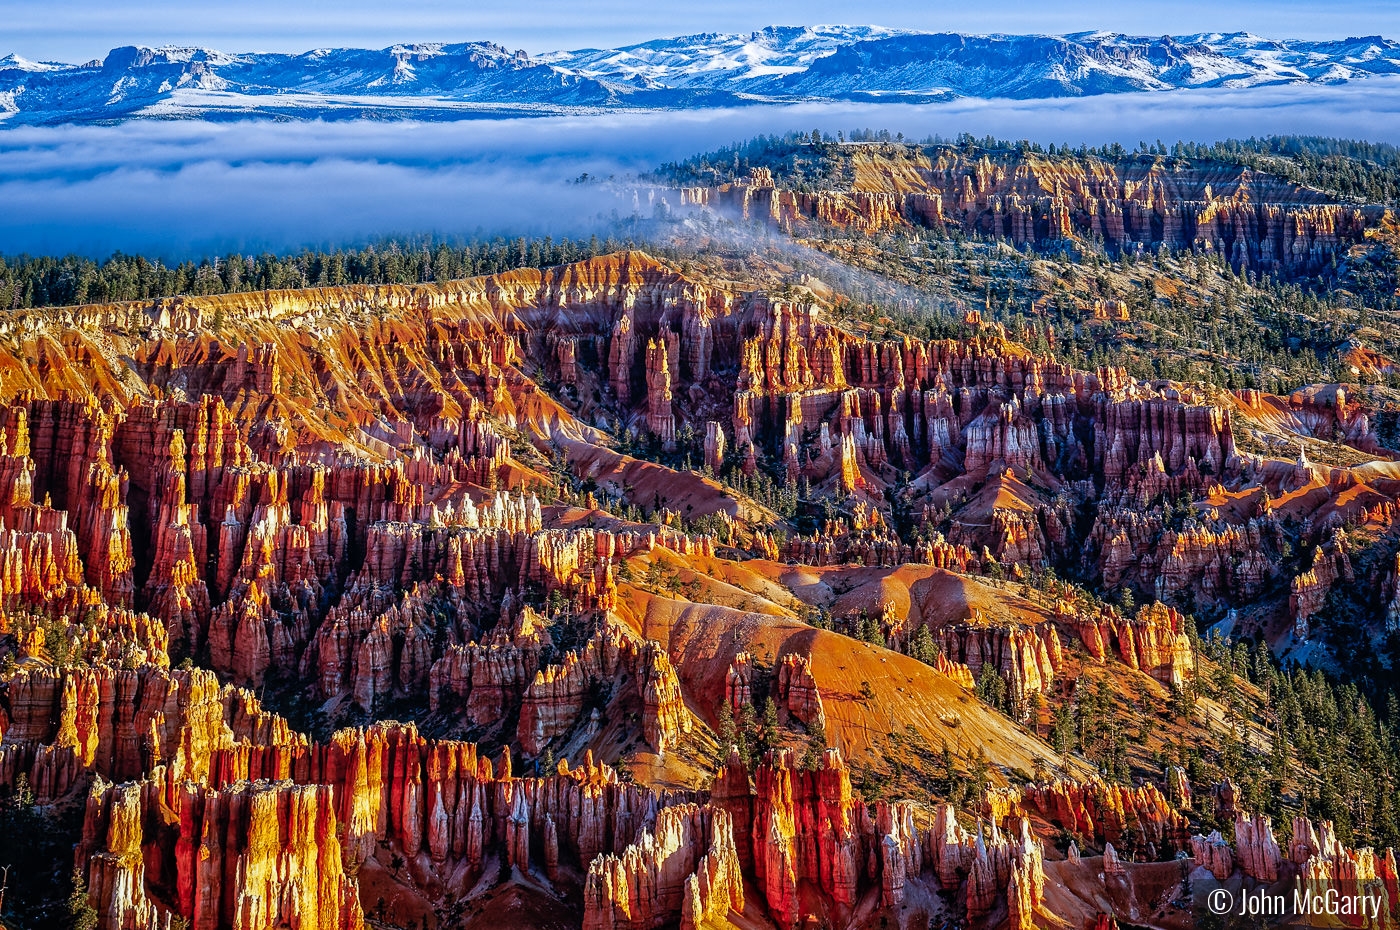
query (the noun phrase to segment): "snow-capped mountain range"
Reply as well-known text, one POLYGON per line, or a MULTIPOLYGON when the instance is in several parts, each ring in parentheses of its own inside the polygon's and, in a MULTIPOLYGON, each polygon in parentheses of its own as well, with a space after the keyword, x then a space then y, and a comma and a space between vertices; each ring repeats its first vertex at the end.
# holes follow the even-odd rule
POLYGON ((80 64, 32 62, 13 54, 0 59, 0 125, 106 122, 135 118, 294 118, 498 116, 628 108, 690 108, 804 100, 931 101, 965 97, 1041 98, 1173 89, 1343 82, 1400 72, 1400 43, 1377 36, 1331 41, 1271 40, 1245 33, 1146 38, 1099 32, 1060 36, 931 34, 865 26, 773 27, 747 34, 703 34, 656 40, 616 49, 582 49, 533 56, 486 42, 398 45, 383 49, 319 49, 299 54, 262 53, 230 54, 203 48, 118 47, 102 59, 80 64))

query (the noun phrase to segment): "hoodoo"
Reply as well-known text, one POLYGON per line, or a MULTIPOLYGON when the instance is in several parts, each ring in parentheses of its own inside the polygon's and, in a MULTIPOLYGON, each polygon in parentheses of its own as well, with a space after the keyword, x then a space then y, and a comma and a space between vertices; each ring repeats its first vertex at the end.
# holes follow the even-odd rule
POLYGON ((873 930, 1196 927, 1211 889, 1354 886, 1376 895, 1375 928, 1400 921, 1393 678, 1400 583, 1400 470, 1394 402, 1395 218, 1316 184, 1383 183, 1386 153, 1367 163, 1152 147, 1136 154, 822 138, 766 139, 655 173, 655 224, 671 258, 550 241, 376 257, 347 285, 219 292, 61 307, 23 296, 0 322, 0 858, 22 921, 63 899, 78 925, 105 930, 356 928, 873 930), (1292 385, 1321 364, 1364 383, 1292 385))

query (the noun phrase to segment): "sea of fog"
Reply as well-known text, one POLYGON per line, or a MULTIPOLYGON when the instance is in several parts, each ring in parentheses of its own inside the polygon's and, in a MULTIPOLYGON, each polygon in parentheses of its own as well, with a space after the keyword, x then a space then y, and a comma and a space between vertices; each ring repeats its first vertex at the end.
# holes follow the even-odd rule
POLYGON ((385 235, 588 235, 614 210, 631 210, 603 185, 570 183, 580 176, 623 176, 765 132, 888 129, 911 138, 967 132, 1058 144, 1199 141, 1280 133, 1316 134, 1400 143, 1400 78, 1376 78, 1344 85, 1151 93, 1037 101, 965 100, 936 105, 836 104, 447 122, 270 122, 134 121, 112 126, 0 129, 0 255, 78 252, 100 257, 119 250, 176 259, 206 254, 356 243, 385 235))

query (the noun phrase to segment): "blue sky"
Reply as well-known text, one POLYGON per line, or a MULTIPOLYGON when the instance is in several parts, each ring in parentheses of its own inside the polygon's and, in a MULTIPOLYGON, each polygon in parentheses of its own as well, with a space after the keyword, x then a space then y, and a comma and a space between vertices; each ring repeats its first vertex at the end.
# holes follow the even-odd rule
POLYGON ((1078 2, 990 0, 886 0, 882 2, 831 0, 672 2, 668 0, 515 0, 487 3, 458 0, 252 0, 214 3, 182 0, 5 0, 0 18, 0 55, 11 50, 30 58, 76 61, 102 57, 109 48, 126 44, 199 44, 237 51, 301 51, 316 47, 345 45, 379 47, 400 41, 458 41, 488 39, 533 52, 591 46, 614 46, 662 36, 708 31, 745 31, 774 23, 875 23, 894 27, 971 32, 1063 32, 1103 29, 1139 34, 1248 30, 1268 37, 1329 38, 1374 34, 1400 37, 1400 1, 1326 2, 1314 0, 1174 0, 1170 2, 1078 2))

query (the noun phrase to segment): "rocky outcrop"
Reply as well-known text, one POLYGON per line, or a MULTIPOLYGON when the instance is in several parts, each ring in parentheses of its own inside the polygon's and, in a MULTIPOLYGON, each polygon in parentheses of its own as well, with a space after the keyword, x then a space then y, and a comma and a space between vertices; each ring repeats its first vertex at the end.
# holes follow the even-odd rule
POLYGON ((643 735, 648 744, 658 753, 664 753, 670 748, 675 747, 692 728, 692 718, 685 705, 680 680, 668 656, 656 642, 649 642, 641 649, 637 672, 641 687, 643 735))
MULTIPOLYGON (((814 770, 797 769, 794 756, 786 751, 770 752, 756 770, 752 789, 735 753, 715 781, 711 803, 731 814, 737 828, 749 822, 754 883, 773 920, 780 926, 792 927, 810 915, 806 889, 819 893, 830 908, 852 908, 866 888, 877 894, 885 907, 897 907, 905 900, 909 883, 920 882, 927 867, 941 888, 953 890, 966 886, 966 905, 970 918, 987 914, 999 899, 1014 900, 1026 918, 1042 901, 1044 880, 1040 847, 1023 818, 1009 824, 1008 833, 994 825, 989 836, 970 837, 957 823, 952 806, 941 805, 931 830, 924 832, 917 824, 914 808, 906 803, 877 802, 873 813, 852 794, 847 765, 836 750, 826 750, 814 770)), ((749 861, 739 854, 747 874, 749 861)))
POLYGON ((192 785, 181 790, 178 821, 162 823, 155 830, 170 837, 158 846, 150 842, 148 823, 160 820, 153 785, 98 785, 89 798, 78 859, 87 876, 88 894, 103 930, 136 926, 167 927, 176 916, 194 927, 241 926, 256 930, 290 926, 351 930, 365 926, 355 880, 345 873, 333 795, 330 787, 259 783, 214 790, 192 785), (147 892, 152 886, 176 890, 174 911, 147 892))
POLYGON ((1112 250, 1198 249, 1217 255, 1240 268, 1290 274, 1312 273, 1349 244, 1362 240, 1368 214, 1361 208, 1326 202, 1325 197, 1247 168, 1206 163, 1184 167, 1161 161, 1129 160, 1113 163, 1095 159, 1033 154, 967 155, 950 147, 931 151, 892 146, 877 153, 861 150, 845 153, 861 183, 857 189, 802 192, 782 188, 769 177, 752 177, 712 188, 682 188, 682 202, 708 205, 788 230, 828 226, 857 229, 868 234, 910 225, 1004 237, 1018 246, 1051 243, 1077 238, 1099 238, 1112 250))
POLYGON ((974 680, 985 666, 990 666, 1006 680, 1010 692, 1018 702, 1034 692, 1047 692, 1054 680, 1055 670, 1053 659, 1060 651, 1058 636, 1053 627, 1047 624, 1038 629, 1009 626, 992 626, 976 617, 969 623, 946 626, 934 635, 948 660, 967 666, 974 680))
POLYGON ((1367 915, 1356 913, 1341 916, 1340 922, 1347 926, 1390 926, 1400 912, 1400 873, 1397 869, 1395 850, 1350 849, 1337 840, 1332 822, 1324 821, 1314 824, 1305 818, 1295 818, 1293 843, 1290 858, 1297 867, 1300 894, 1311 900, 1327 901, 1329 892, 1340 899, 1350 895, 1367 895, 1379 900, 1379 910, 1370 921, 1367 915))
POLYGON ((1240 816, 1235 822, 1235 854, 1240 869, 1248 876, 1262 882, 1271 883, 1278 880, 1283 859, 1280 849, 1273 835, 1270 818, 1262 813, 1250 817, 1240 816))
POLYGON ((906 802, 878 802, 875 821, 879 853, 881 885, 881 905, 888 908, 897 908, 904 904, 906 885, 910 879, 917 878, 922 870, 923 848, 915 822, 913 805, 906 802))
POLYGON ((1231 848, 1218 831, 1214 831, 1208 836, 1195 835, 1191 839, 1191 855, 1200 866, 1206 869, 1219 881, 1224 881, 1230 877, 1234 869, 1234 858, 1231 848))
POLYGON ((787 751, 772 752, 755 774, 756 795, 753 802, 752 835, 755 876, 771 914, 780 926, 792 927, 802 915, 798 894, 798 881, 809 881, 838 904, 849 905, 854 901, 861 863, 860 838, 854 817, 856 808, 845 763, 836 751, 828 749, 816 771, 797 769, 794 758, 787 751))
POLYGON ((512 644, 474 644, 450 648, 445 656, 433 664, 430 673, 429 697, 431 710, 456 712, 469 726, 487 726, 504 718, 524 693, 539 662, 538 650, 523 649, 512 644))
MULTIPOLYGON (((986 476, 1012 494, 1029 469, 1070 491, 1063 501, 967 508, 938 529, 902 540, 885 520, 848 520, 849 532, 792 538, 782 547, 762 531, 739 539, 754 550, 812 564, 918 562, 958 570, 1060 559, 1076 547, 1072 497, 1093 496, 1091 477, 1110 489, 1147 487, 1146 468, 1164 488, 1191 487, 1228 469, 1235 457, 1230 414, 1194 388, 1133 382, 1117 369, 1083 373, 1013 345, 991 327, 966 340, 870 339, 833 326, 808 288, 780 296, 691 280, 639 253, 625 253, 552 269, 406 288, 335 288, 26 313, 25 321, 71 347, 72 399, 51 400, 41 372, 21 356, 4 420, 10 505, 16 512, 49 495, 52 514, 25 526, 0 513, 13 533, 10 576, 25 598, 84 579, 108 604, 136 607, 166 626, 176 657, 208 655, 210 665, 240 685, 313 679, 320 700, 363 710, 428 688, 431 665, 495 620, 472 611, 441 631, 419 585, 451 587, 465 604, 485 603, 537 585, 585 610, 609 608, 618 558, 659 541, 622 531, 545 529, 539 498, 523 491, 556 483, 512 430, 548 449, 552 461, 597 484, 590 496, 696 517, 742 509, 700 476, 639 486, 625 456, 614 461, 594 424, 641 426, 667 443, 705 423, 703 461, 718 473, 731 447, 751 475, 759 457, 781 464, 789 479, 824 494, 847 491, 879 518, 885 489, 907 472, 928 486, 962 471, 986 476), (99 336, 133 364, 120 372, 85 345, 99 336), (556 399, 524 372, 556 373, 568 390, 556 399), (296 386, 298 402, 256 392, 269 384, 296 386), (408 604, 386 605, 384 587, 411 592, 408 604), (202 328, 217 313, 226 321, 217 338, 202 328), (310 326, 318 332, 314 350, 294 336, 310 326)), ((1144 557, 1139 532, 1121 547, 1117 532, 1104 534, 1105 563, 1146 580, 1160 563, 1165 593, 1222 588, 1209 577, 1228 557, 1217 550, 1204 562, 1144 557)), ((1245 539, 1229 550, 1256 559, 1258 548, 1245 539)), ((927 519, 948 501, 916 501, 927 519)))
MULTIPOLYGON (((950 544, 941 533, 911 543, 903 542, 883 527, 864 530, 832 533, 826 532, 810 537, 792 536, 780 554, 774 544, 772 554, 792 561, 816 566, 856 563, 871 566, 895 566, 908 563, 925 564, 957 571, 976 572, 983 566, 983 558, 965 545, 950 544)), ((756 533, 759 542, 767 538, 756 533)))
POLYGON ((1169 803, 1173 805, 1180 810, 1186 811, 1192 809, 1192 791, 1186 770, 1180 766, 1167 765, 1164 775, 1165 787, 1164 792, 1169 803))
POLYGON ((675 338, 672 333, 670 339, 652 340, 648 343, 646 355, 647 410, 646 421, 648 430, 662 440, 663 448, 674 448, 676 427, 672 407, 673 372, 670 360, 673 354, 672 344, 675 338))
POLYGON ((1185 618, 1177 611, 1158 602, 1143 608, 1130 620, 1109 609, 1095 616, 1082 616, 1070 610, 1064 618, 1074 628, 1090 655, 1100 661, 1113 652, 1130 668, 1143 671, 1165 684, 1175 688, 1183 687, 1194 674, 1195 661, 1189 638, 1185 631, 1185 618))
POLYGON ((966 664, 951 661, 940 651, 935 655, 933 667, 961 686, 968 689, 974 688, 976 682, 971 670, 966 664))
POLYGON ((220 686, 214 674, 204 670, 171 671, 154 666, 132 671, 102 666, 94 668, 20 670, 8 679, 0 693, 0 784, 12 785, 18 775, 25 774, 38 800, 46 803, 60 799, 94 775, 111 780, 130 780, 161 766, 174 778, 201 781, 213 774, 221 753, 304 751, 306 739, 292 732, 282 718, 266 713, 248 691, 220 686))
POLYGON ((1290 584, 1289 608, 1294 622, 1295 635, 1302 641, 1309 637, 1311 617, 1321 610, 1332 587, 1339 581, 1351 582, 1355 580, 1355 575, 1348 553, 1348 545, 1344 533, 1337 532, 1323 545, 1314 550, 1311 567, 1294 578, 1290 584))
POLYGON ((1397 553, 1394 566, 1384 580, 1385 606, 1385 631, 1390 632, 1400 630, 1400 553, 1397 553))
POLYGON ((1031 834, 1029 822, 1022 817, 1005 835, 994 825, 989 834, 978 833, 968 857, 968 875, 966 883, 966 905, 968 920, 983 918, 991 912, 1002 889, 1006 889, 1008 916, 1014 926, 1021 928, 1030 926, 1033 913, 1043 899, 1044 890, 1043 855, 1039 844, 1031 834))
POLYGON ((812 675, 810 658, 790 653, 783 657, 777 668, 776 687, 776 700, 789 716, 813 732, 825 732, 826 718, 820 693, 812 675))
MULTIPOLYGON (((261 926, 290 925, 353 926, 360 916, 353 875, 372 857, 384 868, 400 855, 416 879, 433 888, 458 878, 478 877, 485 857, 498 854, 521 871, 555 869, 563 855, 582 868, 602 854, 619 852, 645 823, 681 824, 664 810, 691 800, 690 796, 620 784, 615 772, 588 759, 576 770, 561 762, 557 775, 525 779, 513 777, 508 757, 495 767, 470 744, 424 740, 412 726, 380 725, 364 730, 341 731, 325 746, 300 744, 275 753, 271 747, 235 746, 212 753, 207 776, 192 782, 159 765, 143 783, 112 787, 98 782, 92 793, 77 863, 89 871, 89 886, 99 913, 112 915, 111 927, 169 906, 197 926, 223 925, 231 908, 253 907, 261 926), (295 894, 268 897, 250 877, 284 875, 297 862, 296 875, 305 875, 295 894), (250 876, 241 887, 264 900, 244 903, 225 881, 234 874, 250 876), (175 896, 153 904, 148 888, 177 889, 175 896), (543 861, 531 857, 534 849, 544 849, 543 861)), ((681 914, 685 875, 695 874, 703 913, 713 913, 722 900, 743 900, 734 883, 732 832, 709 835, 712 859, 693 862, 674 888, 674 915, 681 914)), ((656 837, 669 844, 675 837, 663 832, 656 837)), ((669 847, 690 853, 685 843, 669 847)))
POLYGON ((720 422, 714 420, 706 422, 704 442, 704 465, 714 473, 719 474, 723 469, 726 459, 726 441, 723 426, 720 422))
POLYGON ((1196 863, 1223 883, 1237 873, 1265 885, 1284 880, 1296 880, 1298 900, 1334 900, 1352 895, 1369 895, 1378 900, 1379 913, 1342 913, 1338 925, 1361 927, 1389 927, 1400 910, 1400 887, 1394 850, 1350 849, 1338 841, 1331 821, 1315 823, 1303 817, 1294 818, 1289 849, 1281 850, 1273 835, 1270 819, 1265 815, 1239 816, 1235 825, 1236 835, 1234 853, 1218 832, 1191 838, 1191 850, 1196 863))
POLYGON ((654 826, 643 830, 639 840, 616 855, 606 854, 591 861, 584 888, 584 930, 643 930, 677 924, 688 930, 697 930, 706 921, 723 921, 731 911, 741 912, 744 907, 743 878, 738 861, 731 822, 726 811, 689 804, 660 810, 654 826))
POLYGON ((79 614, 66 605, 51 604, 44 607, 0 616, 0 635, 12 634, 16 659, 32 658, 44 662, 79 663, 96 665, 107 664, 129 668, 148 665, 166 667, 171 663, 167 649, 169 638, 165 625, 148 614, 98 603, 84 607, 79 614))
POLYGON ((725 703, 731 713, 737 716, 744 704, 753 704, 752 687, 752 656, 746 652, 739 652, 735 656, 726 673, 725 694, 725 703))
POLYGON ((1131 787, 1097 781, 1077 782, 1062 779, 1013 790, 1010 804, 1003 803, 1004 810, 1010 812, 1030 810, 1077 837, 1097 845, 1113 844, 1119 851, 1134 851, 1150 862, 1170 851, 1184 850, 1188 844, 1188 821, 1167 799, 1157 787, 1149 783, 1131 787))
POLYGON ((1214 803, 1215 816, 1217 820, 1237 820, 1242 812, 1240 804, 1242 797, 1242 792, 1240 786, 1227 777, 1221 781, 1211 786, 1211 793, 1214 803))
POLYGON ((567 653, 562 663, 540 669, 522 695, 517 738, 527 754, 537 757, 553 739, 571 730, 582 717, 593 692, 601 687, 612 693, 624 686, 634 689, 641 704, 642 733, 648 745, 659 754, 676 745, 692 727, 692 717, 685 706, 678 677, 665 652, 656 643, 644 642, 623 625, 613 621, 602 626, 580 651, 567 653))
POLYGON ((709 800, 621 783, 614 771, 587 758, 575 769, 564 762, 544 777, 517 778, 508 754, 494 765, 467 743, 426 740, 411 725, 383 724, 340 732, 327 744, 229 745, 210 751, 204 771, 190 779, 160 764, 141 782, 112 786, 100 780, 92 788, 78 860, 104 927, 165 926, 182 919, 201 927, 252 919, 250 926, 360 926, 359 876, 396 874, 432 897, 472 886, 493 857, 543 882, 561 877, 566 863, 583 875, 584 927, 613 928, 714 925, 747 908, 745 876, 751 868, 756 902, 782 927, 804 920, 815 893, 830 907, 849 909, 868 891, 888 907, 898 907, 928 866, 944 888, 965 884, 968 917, 986 916, 1003 898, 1017 926, 1025 926, 1044 898, 1041 853, 1024 817, 969 838, 945 806, 932 833, 921 833, 912 804, 879 802, 873 811, 853 795, 845 762, 830 749, 815 770, 800 769, 787 751, 771 752, 750 778, 735 754, 715 782, 709 800), (299 877, 278 896, 262 882, 285 881, 291 873, 299 877))
POLYGON ((1270 548, 1276 549, 1281 538, 1274 520, 1253 518, 1241 524, 1219 521, 1206 525, 1190 522, 1177 531, 1165 526, 1155 514, 1101 504, 1099 516, 1090 538, 1098 546, 1097 559, 1105 584, 1114 588, 1130 582, 1158 599, 1184 603, 1245 602, 1259 594, 1278 570, 1267 554, 1270 548))

